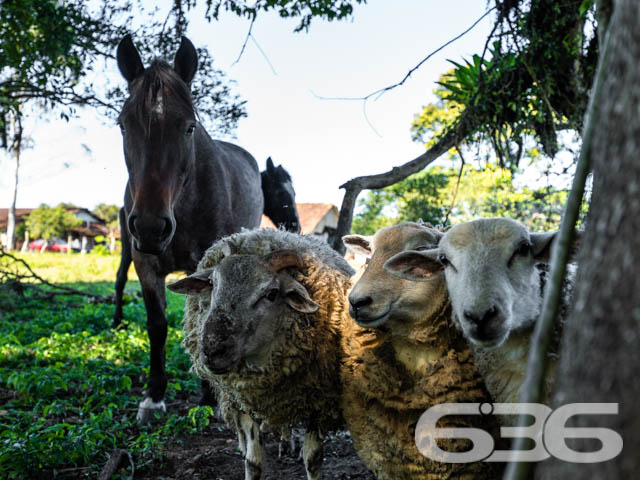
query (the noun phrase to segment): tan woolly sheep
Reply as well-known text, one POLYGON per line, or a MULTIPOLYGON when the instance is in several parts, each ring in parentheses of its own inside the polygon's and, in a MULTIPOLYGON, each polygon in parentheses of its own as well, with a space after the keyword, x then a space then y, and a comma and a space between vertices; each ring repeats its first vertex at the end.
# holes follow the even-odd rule
POLYGON ((222 416, 237 431, 240 447, 245 455, 245 479, 257 479, 261 476, 263 457, 261 431, 268 430, 287 435, 293 425, 306 428, 303 455, 308 479, 321 479, 322 437, 325 432, 339 428, 343 423, 340 407, 341 390, 339 375, 342 353, 340 339, 345 322, 349 322, 345 299, 353 269, 322 240, 274 230, 253 230, 232 235, 218 241, 205 253, 196 273, 168 287, 172 290, 187 294, 184 324, 184 345, 190 354, 196 374, 212 383, 218 392, 222 416))
MULTIPOLYGON (((351 314, 356 321, 343 336, 345 360, 341 376, 343 383, 343 413, 358 454, 380 480, 486 479, 499 477, 499 465, 487 463, 442 463, 428 459, 418 451, 414 438, 418 419, 428 409, 438 404, 450 402, 486 402, 489 398, 465 340, 451 323, 451 308, 443 275, 435 271, 428 282, 418 283, 396 278, 383 270, 383 264, 392 256, 402 251, 437 245, 441 232, 422 224, 405 222, 378 231, 372 239, 355 235, 344 236, 344 243, 354 251, 370 256, 366 269, 350 293, 351 314)), ((475 415, 462 417, 445 417, 438 426, 483 428, 496 436, 497 425, 492 417, 475 415)), ((469 448, 467 439, 438 441, 444 449, 458 452, 469 448)))

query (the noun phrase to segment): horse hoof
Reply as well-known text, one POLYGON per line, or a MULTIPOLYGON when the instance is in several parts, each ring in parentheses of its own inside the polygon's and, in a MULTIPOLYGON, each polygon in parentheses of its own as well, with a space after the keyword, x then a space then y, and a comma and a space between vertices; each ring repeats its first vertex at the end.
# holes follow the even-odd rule
POLYGON ((146 397, 139 405, 139 408, 136 416, 136 420, 140 423, 149 423, 154 417, 154 413, 157 411, 161 411, 166 414, 166 407, 164 401, 154 402, 150 397, 146 397))

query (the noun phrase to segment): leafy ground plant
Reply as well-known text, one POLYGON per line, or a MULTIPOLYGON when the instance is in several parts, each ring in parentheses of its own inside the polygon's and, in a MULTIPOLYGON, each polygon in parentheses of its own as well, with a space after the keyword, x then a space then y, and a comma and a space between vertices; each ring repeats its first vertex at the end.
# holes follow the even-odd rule
MULTIPOLYGON (((169 327, 167 342, 167 369, 170 380, 166 397, 170 412, 158 418, 152 426, 140 426, 135 421, 135 411, 145 385, 148 363, 148 346, 144 305, 137 295, 130 295, 124 312, 129 324, 127 329, 115 331, 109 328, 114 305, 89 303, 83 296, 65 296, 50 300, 32 299, 28 290, 21 296, 14 292, 0 306, 0 470, 3 478, 17 479, 66 478, 95 478, 114 448, 126 449, 135 458, 138 471, 162 459, 162 446, 170 438, 202 431, 209 423, 214 411, 208 407, 195 407, 194 400, 200 385, 188 371, 191 364, 180 346, 181 336, 179 325, 184 299, 169 292, 167 312, 169 327)), ((34 254, 25 257, 48 280, 93 293, 107 294, 112 292, 117 259, 86 255, 34 254)), ((130 281, 128 289, 139 290, 138 282, 130 281)))

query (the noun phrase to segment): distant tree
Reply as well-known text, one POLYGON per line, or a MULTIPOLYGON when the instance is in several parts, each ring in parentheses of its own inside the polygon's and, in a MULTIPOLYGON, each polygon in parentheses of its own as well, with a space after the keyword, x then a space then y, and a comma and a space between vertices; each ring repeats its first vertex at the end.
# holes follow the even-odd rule
POLYGON ((38 208, 32 211, 27 217, 25 223, 27 229, 33 238, 39 238, 50 239, 56 237, 65 237, 71 229, 76 228, 82 225, 82 221, 70 212, 61 204, 55 207, 50 207, 45 204, 41 204, 38 208))
POLYGON ((120 207, 110 204, 100 203, 93 209, 92 213, 105 221, 106 225, 110 228, 116 229, 118 227, 119 219, 119 213, 120 207))

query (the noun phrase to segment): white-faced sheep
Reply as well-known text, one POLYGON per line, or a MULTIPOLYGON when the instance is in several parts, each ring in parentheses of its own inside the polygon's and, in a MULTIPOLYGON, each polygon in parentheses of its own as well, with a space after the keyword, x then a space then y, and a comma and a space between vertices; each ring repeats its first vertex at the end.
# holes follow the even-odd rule
POLYGON ((226 421, 237 431, 241 450, 245 455, 245 479, 257 479, 261 475, 263 459, 261 431, 268 430, 287 435, 295 425, 306 428, 303 457, 309 480, 321 478, 322 436, 326 431, 339 428, 343 422, 340 407, 341 390, 339 372, 342 357, 340 339, 343 324, 348 321, 346 297, 353 271, 346 261, 321 240, 276 230, 253 230, 232 235, 216 242, 205 254, 194 274, 169 286, 171 290, 187 294, 184 324, 184 345, 190 354, 196 374, 212 383, 218 392, 221 411, 226 421))
MULTIPOLYGON (((557 232, 531 233, 519 222, 504 218, 492 218, 475 220, 454 226, 445 233, 438 245, 401 253, 389 259, 383 268, 402 279, 430 282, 432 276, 443 270, 453 308, 455 324, 469 341, 474 353, 474 358, 491 394, 497 402, 519 402, 520 390, 525 377, 527 357, 532 333, 541 308, 545 283, 546 267, 539 263, 548 261, 552 242, 557 232)), ((544 392, 547 399, 550 392, 561 326, 559 322, 552 351, 550 374, 546 379, 544 392)), ((565 282, 560 318, 566 316, 570 300, 571 282, 565 282)))
MULTIPOLYGON (((383 270, 383 264, 392 256, 402 251, 427 246, 436 247, 442 233, 419 223, 406 222, 378 231, 372 239, 355 235, 345 236, 342 241, 351 249, 370 257, 366 269, 350 293, 351 314, 356 321, 343 336, 345 359, 341 377, 343 382, 343 413, 358 454, 378 478, 391 480, 477 479, 497 478, 499 466, 489 463, 443 463, 428 459, 419 452, 414 439, 416 424, 421 414, 434 405, 451 402, 482 402, 490 400, 475 366, 467 343, 451 322, 451 307, 447 294, 444 276, 436 272, 428 282, 420 283, 403 280, 393 276, 383 270)), ((479 427, 496 434, 497 425, 492 417, 478 416, 450 417, 440 420, 441 427, 479 427)), ((448 451, 468 450, 469 441, 452 439, 441 442, 448 451)))

